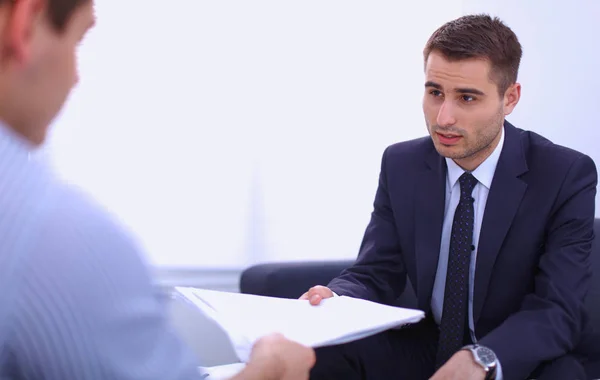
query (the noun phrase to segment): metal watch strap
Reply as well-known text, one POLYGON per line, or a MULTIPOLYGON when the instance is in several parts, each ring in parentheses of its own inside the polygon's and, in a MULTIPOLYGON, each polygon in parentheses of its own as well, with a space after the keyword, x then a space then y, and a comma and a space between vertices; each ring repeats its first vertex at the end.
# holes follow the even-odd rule
POLYGON ((464 347, 463 349, 469 350, 473 356, 475 360, 478 365, 482 366, 486 372, 486 376, 485 376, 484 380, 495 380, 497 373, 497 357, 495 360, 493 365, 485 365, 480 358, 478 354, 478 349, 484 347, 476 344, 472 344, 474 345, 469 345, 464 347))

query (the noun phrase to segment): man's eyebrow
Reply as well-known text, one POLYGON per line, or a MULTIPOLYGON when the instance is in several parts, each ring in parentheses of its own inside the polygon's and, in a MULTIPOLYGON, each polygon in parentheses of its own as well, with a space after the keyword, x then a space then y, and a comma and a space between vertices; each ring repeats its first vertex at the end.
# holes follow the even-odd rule
POLYGON ((432 81, 428 81, 425 83, 425 87, 432 87, 438 89, 442 89, 442 87, 441 85, 436 83, 432 81))
MULTIPOLYGON (((473 88, 455 88, 454 91, 458 93, 465 94, 474 94, 483 96, 486 94, 480 90, 473 88)), ((425 83, 425 87, 431 87, 440 90, 442 90, 442 86, 439 84, 432 81, 428 81, 425 83)))
POLYGON ((474 94, 483 96, 485 95, 484 92, 474 88, 456 88, 455 91, 459 93, 466 94, 474 94))

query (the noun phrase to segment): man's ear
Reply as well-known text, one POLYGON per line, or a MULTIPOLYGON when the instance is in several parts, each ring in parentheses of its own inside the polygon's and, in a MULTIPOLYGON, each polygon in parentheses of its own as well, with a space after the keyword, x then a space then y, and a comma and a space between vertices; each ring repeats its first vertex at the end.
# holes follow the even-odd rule
POLYGON ((37 27, 42 19, 46 4, 46 0, 14 0, 10 6, 10 14, 6 28, 5 41, 5 45, 13 57, 20 63, 27 61, 31 54, 33 37, 37 27))
POLYGON ((506 116, 512 113, 512 112, 518 103, 520 99, 521 95, 521 83, 515 83, 509 87, 506 92, 504 98, 504 115, 506 116))

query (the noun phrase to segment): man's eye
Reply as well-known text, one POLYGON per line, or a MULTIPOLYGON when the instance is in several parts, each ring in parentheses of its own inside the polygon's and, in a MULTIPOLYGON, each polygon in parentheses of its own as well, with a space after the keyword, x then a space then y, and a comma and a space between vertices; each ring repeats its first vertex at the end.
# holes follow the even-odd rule
POLYGON ((462 97, 461 97, 463 101, 469 103, 474 101, 476 99, 472 96, 468 95, 462 95, 462 97))
POLYGON ((443 94, 438 90, 433 90, 429 92, 431 93, 430 94, 436 97, 442 96, 443 94))

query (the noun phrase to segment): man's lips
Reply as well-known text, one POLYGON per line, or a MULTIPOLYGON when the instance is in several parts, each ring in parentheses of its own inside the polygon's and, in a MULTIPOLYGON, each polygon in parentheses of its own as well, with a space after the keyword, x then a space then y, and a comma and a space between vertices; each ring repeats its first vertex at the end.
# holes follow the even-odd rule
POLYGON ((463 136, 453 134, 449 134, 436 132, 438 138, 442 144, 447 145, 452 145, 456 143, 463 136))

